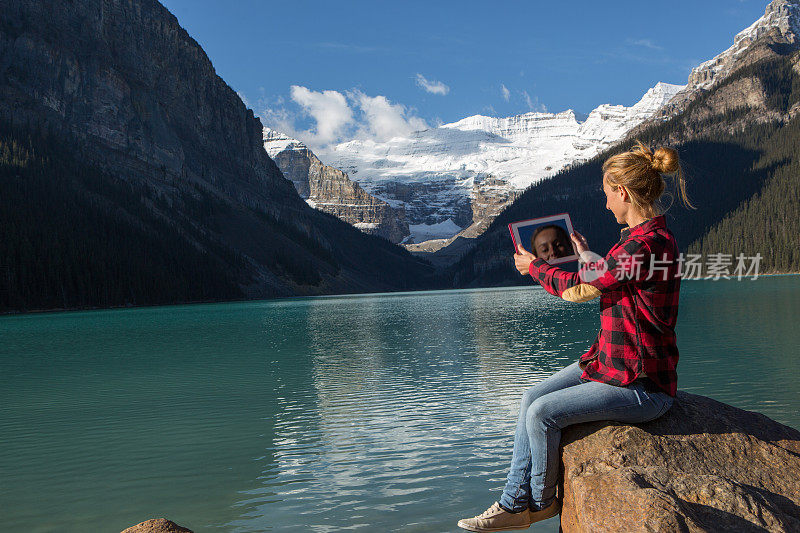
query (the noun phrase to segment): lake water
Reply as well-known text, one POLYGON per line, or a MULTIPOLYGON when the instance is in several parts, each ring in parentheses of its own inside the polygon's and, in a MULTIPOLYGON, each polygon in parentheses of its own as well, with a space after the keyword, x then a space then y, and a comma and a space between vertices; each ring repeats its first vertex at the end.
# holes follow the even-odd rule
MULTIPOLYGON (((597 303, 569 304, 533 287, 526 288, 391 294, 0 317, 0 505, 4 532, 117 531, 146 519, 165 516, 196 531, 377 531, 433 532, 454 531, 457 519, 480 513, 499 497, 508 467, 519 396, 524 389, 575 360, 591 344, 599 326, 597 303)), ((754 280, 686 281, 682 286, 678 333, 680 388, 763 413, 792 427, 800 427, 800 276, 774 276, 754 280)), ((557 518, 529 530, 558 531, 557 518)))

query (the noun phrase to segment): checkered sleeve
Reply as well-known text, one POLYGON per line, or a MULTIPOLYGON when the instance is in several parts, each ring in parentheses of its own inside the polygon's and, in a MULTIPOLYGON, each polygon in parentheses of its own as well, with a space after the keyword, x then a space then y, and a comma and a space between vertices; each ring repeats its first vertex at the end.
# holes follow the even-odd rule
POLYGON ((628 282, 643 279, 647 276, 650 253, 650 249, 644 240, 638 237, 629 239, 620 245, 614 247, 606 257, 597 261, 583 264, 577 273, 572 273, 551 265, 539 258, 534 259, 529 267, 529 274, 549 293, 571 302, 583 302, 596 298, 603 292, 613 290, 628 282))
POLYGON ((572 273, 551 265, 541 258, 535 258, 529 266, 529 272, 532 278, 536 281, 548 292, 556 296, 561 297, 564 291, 581 283, 578 273, 572 273))
POLYGON ((613 290, 625 284, 644 279, 648 277, 651 254, 651 249, 646 240, 640 237, 633 237, 618 246, 614 247, 605 258, 593 264, 589 263, 583 266, 580 272, 581 279, 602 292, 613 290))

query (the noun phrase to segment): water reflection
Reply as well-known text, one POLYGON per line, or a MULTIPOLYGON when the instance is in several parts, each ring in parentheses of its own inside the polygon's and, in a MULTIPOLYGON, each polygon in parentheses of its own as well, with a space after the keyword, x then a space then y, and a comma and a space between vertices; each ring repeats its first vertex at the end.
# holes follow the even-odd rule
POLYGON ((450 531, 457 517, 487 507, 503 483, 510 456, 513 425, 521 391, 572 361, 596 332, 596 324, 577 327, 565 335, 564 324, 593 316, 593 308, 560 304, 540 290, 502 290, 418 294, 307 301, 307 313, 290 330, 305 330, 308 354, 296 354, 290 359, 297 368, 308 362, 308 386, 291 388, 291 399, 279 394, 272 465, 264 473, 265 500, 259 506, 256 492, 248 492, 249 513, 229 524, 242 531, 307 529, 314 531, 353 529, 368 531, 450 531))

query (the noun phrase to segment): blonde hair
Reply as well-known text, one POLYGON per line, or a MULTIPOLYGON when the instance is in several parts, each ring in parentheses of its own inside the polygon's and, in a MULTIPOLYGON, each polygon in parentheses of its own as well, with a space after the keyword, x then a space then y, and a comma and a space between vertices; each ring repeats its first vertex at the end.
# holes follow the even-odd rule
POLYGON ((680 198, 687 207, 696 208, 690 202, 686 193, 685 179, 680 165, 677 151, 667 147, 661 147, 653 152, 645 144, 637 140, 633 148, 629 151, 615 155, 606 160, 602 167, 604 178, 614 191, 622 186, 628 193, 632 205, 649 219, 665 212, 658 200, 664 191, 666 184, 662 174, 675 174, 680 198))

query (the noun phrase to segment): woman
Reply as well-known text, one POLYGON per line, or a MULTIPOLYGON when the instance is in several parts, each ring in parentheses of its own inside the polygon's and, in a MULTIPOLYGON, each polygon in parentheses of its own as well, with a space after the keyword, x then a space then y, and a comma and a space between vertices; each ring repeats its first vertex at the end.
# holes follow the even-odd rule
MULTIPOLYGON (((621 238, 604 259, 582 265, 577 274, 562 270, 521 248, 514 256, 516 267, 522 275, 529 274, 551 294, 573 302, 584 302, 600 296, 601 327, 595 342, 579 360, 523 393, 516 431, 512 460, 506 486, 500 499, 481 515, 459 521, 458 526, 471 531, 484 532, 527 528, 532 524, 560 513, 560 503, 555 499, 559 465, 559 443, 562 429, 569 425, 599 420, 611 420, 629 423, 644 422, 658 418, 670 408, 676 393, 678 352, 674 330, 677 316, 680 279, 677 245, 665 222, 658 200, 666 187, 661 173, 676 173, 681 197, 690 208, 677 153, 669 148, 660 148, 654 152, 638 141, 632 150, 611 157, 603 164, 603 187, 607 207, 624 227, 621 238)), ((575 231, 571 236, 577 252, 585 259, 589 253, 585 238, 575 231)))

